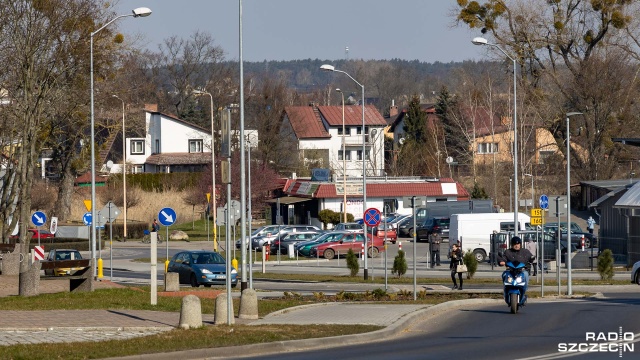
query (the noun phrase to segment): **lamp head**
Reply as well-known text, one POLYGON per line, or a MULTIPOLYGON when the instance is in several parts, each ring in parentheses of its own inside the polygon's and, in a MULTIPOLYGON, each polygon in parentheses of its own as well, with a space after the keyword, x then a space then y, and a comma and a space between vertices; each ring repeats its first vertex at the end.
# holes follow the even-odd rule
POLYGON ((141 8, 132 9, 133 17, 146 17, 150 15, 151 15, 152 11, 148 8, 144 7, 140 7, 141 8))
POLYGON ((335 91, 341 93, 342 93, 342 90, 340 88, 336 88, 335 91))
POLYGON ((488 42, 485 38, 481 37, 475 37, 474 39, 473 37, 472 43, 475 45, 487 45, 488 43, 488 42))
POLYGON ((568 112, 570 113, 566 113, 566 117, 568 117, 576 115, 581 115, 584 113, 578 112, 568 112))
POLYGON ((324 65, 321 65, 320 69, 326 71, 335 71, 335 67, 332 65, 326 64, 322 64, 324 65))

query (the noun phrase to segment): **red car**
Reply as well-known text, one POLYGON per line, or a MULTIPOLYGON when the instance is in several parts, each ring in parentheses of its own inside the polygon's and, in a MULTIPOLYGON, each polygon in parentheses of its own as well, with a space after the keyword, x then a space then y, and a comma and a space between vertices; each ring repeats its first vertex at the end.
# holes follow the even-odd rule
MULTIPOLYGON (((37 240, 38 238, 43 239, 53 238, 56 236, 47 230, 29 229, 28 232, 32 234, 31 239, 33 240, 37 240)), ((19 233, 18 235, 13 235, 9 237, 12 239, 18 239, 19 237, 19 233)))
MULTIPOLYGON (((345 255, 351 249, 360 256, 364 241, 364 237, 363 233, 347 233, 342 237, 337 239, 333 239, 329 242, 320 244, 310 250, 310 257, 323 257, 327 259, 332 259, 337 255, 345 255)), ((380 252, 384 250, 384 239, 377 237, 373 237, 369 234, 367 234, 368 242, 368 248, 367 253, 369 257, 373 258, 377 257, 380 252)))

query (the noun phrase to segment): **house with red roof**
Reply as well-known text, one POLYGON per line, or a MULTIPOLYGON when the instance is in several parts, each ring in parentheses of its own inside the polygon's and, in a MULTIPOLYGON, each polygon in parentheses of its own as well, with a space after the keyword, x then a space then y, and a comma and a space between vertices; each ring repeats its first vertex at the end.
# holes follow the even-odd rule
POLYGON ((384 137, 383 130, 387 124, 382 116, 373 105, 365 105, 363 129, 362 109, 361 105, 345 105, 343 118, 343 106, 319 106, 312 104, 308 106, 293 106, 285 107, 283 115, 283 128, 281 132, 284 136, 292 136, 297 143, 300 157, 309 168, 321 168, 330 169, 334 175, 355 177, 363 175, 363 155, 367 176, 376 176, 384 174, 384 137), (365 150, 363 154, 363 142, 365 150))

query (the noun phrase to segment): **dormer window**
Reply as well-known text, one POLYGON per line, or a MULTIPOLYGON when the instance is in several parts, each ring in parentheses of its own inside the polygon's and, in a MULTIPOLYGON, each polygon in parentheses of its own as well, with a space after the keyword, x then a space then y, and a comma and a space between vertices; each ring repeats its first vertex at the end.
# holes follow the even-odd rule
POLYGON ((202 139, 199 139, 195 140, 189 140, 189 152, 192 153, 202 153, 203 151, 203 141, 202 139))

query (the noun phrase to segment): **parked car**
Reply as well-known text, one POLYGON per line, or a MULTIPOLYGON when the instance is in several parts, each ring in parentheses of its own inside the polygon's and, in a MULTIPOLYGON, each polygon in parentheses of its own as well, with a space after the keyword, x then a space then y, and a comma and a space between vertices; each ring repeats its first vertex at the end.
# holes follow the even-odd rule
POLYGON ((281 238, 281 236, 289 233, 315 231, 320 233, 321 229, 315 226, 311 225, 288 225, 286 226, 281 226, 277 232, 271 236, 266 237, 264 236, 259 236, 252 238, 251 243, 251 249, 261 251, 263 246, 266 242, 281 238))
MULTIPOLYGON (((56 236, 54 234, 47 230, 33 229, 28 229, 28 231, 31 235, 31 240, 37 240, 39 236, 40 240, 44 239, 48 239, 53 238, 56 236)), ((13 239, 19 239, 19 234, 17 235, 11 235, 10 238, 13 239)))
MULTIPOLYGON (((526 230, 524 231, 519 231, 518 236, 523 240, 523 248, 529 241, 535 241, 538 245, 540 247, 539 241, 541 236, 543 236, 544 242, 544 261, 552 261, 556 259, 556 237, 554 234, 550 233, 537 232, 532 230, 526 230)), ((496 251, 498 254, 502 253, 509 248, 510 239, 513 234, 501 232, 496 234, 496 251)), ((567 250, 567 244, 566 239, 561 239, 560 246, 561 244, 561 253, 562 257, 561 262, 564 262, 564 255, 567 250)), ((572 243, 572 252, 578 250, 574 243, 572 243)), ((538 258, 540 258, 540 249, 539 251, 538 258)))
POLYGON ((417 225, 417 241, 427 241, 429 237, 432 233, 438 233, 443 238, 449 238, 449 234, 450 218, 440 217, 428 217, 419 225, 417 225))
POLYGON ((277 239, 271 242, 270 251, 271 254, 288 254, 289 245, 293 244, 294 245, 300 242, 317 238, 320 233, 315 231, 313 232, 299 232, 284 234, 281 239, 277 239))
POLYGON ((378 227, 381 229, 385 227, 385 225, 387 229, 394 229, 397 233, 398 225, 402 220, 403 220, 408 217, 412 217, 409 215, 398 215, 391 219, 387 219, 386 221, 381 221, 378 227))
POLYGON ((397 233, 399 237, 412 237, 413 235, 413 218, 412 216, 408 216, 400 221, 397 226, 397 233))
MULTIPOLYGON (((209 251, 184 251, 175 254, 169 263, 168 268, 168 272, 179 273, 179 284, 189 284, 193 287, 198 287, 202 285, 209 287, 212 285, 226 285, 226 261, 224 257, 217 252, 209 251)), ((232 268, 231 275, 231 284, 233 288, 237 285, 237 271, 232 268)))
MULTIPOLYGON (((79 251, 74 249, 52 249, 49 253, 45 261, 77 260, 82 260, 82 257, 79 251)), ((82 269, 85 267, 74 267, 72 268, 63 268, 45 269, 44 271, 45 275, 53 276, 57 276, 72 275, 77 271, 82 269)))
POLYGON ((299 255, 304 256, 310 256, 310 252, 312 248, 319 244, 327 242, 332 240, 336 238, 342 238, 345 234, 349 234, 351 232, 341 231, 333 231, 326 233, 322 233, 316 238, 306 241, 301 242, 295 245, 295 250, 299 255))
MULTIPOLYGON (((264 237, 268 238, 270 237, 274 237, 282 227, 278 225, 267 225, 258 228, 252 232, 247 240, 247 247, 248 249, 251 243, 251 240, 257 237, 264 237)), ((241 249, 242 245, 242 240, 238 239, 236 242, 236 249, 241 249)))
POLYGON ((640 260, 633 265, 631 273, 631 282, 636 284, 640 285, 640 260))
MULTIPOLYGON (((580 226, 577 223, 573 222, 571 224, 571 239, 572 243, 576 243, 576 247, 581 247, 581 240, 583 235, 585 239, 585 248, 598 247, 597 237, 595 235, 588 232, 584 232, 580 226)), ((552 232, 557 234, 558 228, 558 222, 549 222, 545 224, 544 228, 546 232, 552 232)), ((566 239, 567 229, 566 222, 560 222, 561 238, 566 239)))
POLYGON ((352 223, 339 223, 335 226, 333 230, 336 231, 343 231, 358 232, 362 232, 363 230, 363 224, 355 223, 356 222, 352 223))
MULTIPOLYGON (((335 238, 330 241, 311 248, 310 255, 312 257, 323 257, 330 260, 331 259, 338 255, 346 255, 350 248, 357 254, 360 254, 364 241, 364 233, 349 233, 340 238, 335 238)), ((383 239, 376 237, 372 237, 367 233, 368 245, 367 253, 369 257, 374 258, 378 256, 379 252, 384 251, 383 239)))

